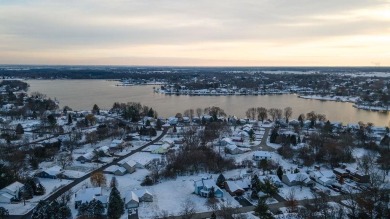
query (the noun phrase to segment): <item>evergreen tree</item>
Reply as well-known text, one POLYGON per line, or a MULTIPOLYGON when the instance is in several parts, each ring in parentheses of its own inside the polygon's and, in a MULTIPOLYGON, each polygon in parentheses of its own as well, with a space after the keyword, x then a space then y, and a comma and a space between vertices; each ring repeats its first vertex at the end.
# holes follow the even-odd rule
POLYGON ((216 219, 217 218, 215 212, 213 212, 210 218, 212 219, 216 219))
POLYGON ((162 121, 159 119, 157 119, 156 124, 156 128, 157 130, 161 130, 162 126, 162 121))
POLYGON ((32 214, 31 219, 44 219, 46 218, 45 211, 46 213, 47 203, 45 201, 41 200, 34 209, 32 214))
POLYGON ((114 175, 111 179, 110 183, 110 187, 113 188, 118 186, 118 182, 115 176, 114 175))
POLYGON ((275 143, 278 136, 278 132, 277 128, 274 128, 271 133, 270 138, 270 143, 275 143))
POLYGON ((224 188, 224 183, 226 180, 222 173, 218 176, 216 183, 216 185, 220 187, 220 188, 224 188))
POLYGON ((124 204, 123 200, 122 200, 119 192, 115 186, 111 189, 108 207, 107 212, 108 218, 113 219, 119 219, 124 212, 124 204))
POLYGON ((280 165, 277 170, 277 176, 278 176, 280 180, 282 180, 283 172, 282 168, 280 165))
POLYGON ((260 198, 256 207, 255 206, 255 211, 256 215, 260 217, 262 219, 272 219, 274 218, 271 213, 270 214, 269 208, 265 201, 267 199, 263 198, 260 198))
POLYGON ((7 218, 5 217, 9 215, 9 214, 8 210, 3 207, 0 207, 0 219, 2 219, 7 218))
POLYGON ((213 187, 212 186, 209 192, 209 198, 211 199, 215 198, 215 188, 213 187))
POLYGON ((104 207, 101 201, 94 199, 93 200, 89 202, 88 207, 88 216, 92 218, 98 218, 102 217, 102 216, 104 212, 104 207))
POLYGON ((68 114, 68 124, 72 124, 73 122, 73 120, 71 114, 68 114))
POLYGON ((20 124, 17 124, 15 131, 15 132, 17 135, 21 135, 24 134, 24 130, 23 126, 19 123, 20 124))
POLYGON ((32 188, 30 184, 26 184, 20 189, 19 193, 19 197, 23 200, 27 200, 32 198, 34 194, 33 188, 32 188))
POLYGON ((98 104, 94 104, 92 111, 92 113, 96 115, 100 115, 100 108, 96 105, 98 104))
POLYGON ((70 208, 64 203, 60 203, 62 204, 59 204, 58 209, 55 211, 57 211, 56 216, 55 218, 58 219, 67 219, 71 217, 72 215, 70 208))
POLYGON ((290 140, 291 144, 295 146, 297 145, 297 140, 295 135, 291 135, 290 140))
POLYGON ((154 118, 155 114, 153 109, 151 108, 150 108, 147 114, 148 117, 150 117, 154 118))
POLYGON ((59 203, 55 200, 51 202, 50 203, 45 201, 40 201, 34 210, 32 215, 31 218, 34 219, 66 219, 71 217, 72 216, 70 208, 64 203, 59 203))

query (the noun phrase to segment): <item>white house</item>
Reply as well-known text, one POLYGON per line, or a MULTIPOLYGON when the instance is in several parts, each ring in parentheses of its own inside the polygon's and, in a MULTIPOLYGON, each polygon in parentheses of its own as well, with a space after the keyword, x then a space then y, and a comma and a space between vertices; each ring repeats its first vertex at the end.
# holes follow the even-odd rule
POLYGON ((81 204, 92 201, 93 199, 98 200, 102 202, 104 207, 107 208, 108 200, 110 192, 110 189, 104 189, 101 187, 97 187, 95 188, 88 188, 82 189, 76 192, 75 195, 75 208, 77 209, 81 204))
POLYGON ((311 171, 309 174, 310 178, 314 179, 314 180, 320 184, 325 186, 330 185, 337 182, 336 177, 336 176, 333 172, 333 171, 328 170, 330 171, 311 171))
POLYGON ((145 189, 138 189, 140 190, 135 190, 133 191, 137 196, 138 197, 140 202, 153 202, 153 196, 152 194, 149 190, 145 189))
POLYGON ((122 176, 125 175, 127 171, 126 168, 125 168, 121 166, 116 165, 112 165, 108 167, 103 171, 106 173, 113 174, 118 176, 122 176))
POLYGON ((266 151, 255 151, 253 154, 253 160, 258 161, 265 159, 268 160, 272 159, 272 154, 270 152, 266 151))
POLYGON ((132 173, 136 171, 136 168, 137 164, 134 160, 128 159, 127 160, 123 160, 119 162, 120 165, 127 170, 127 172, 131 174, 132 173))
POLYGON ((132 191, 131 191, 126 194, 124 200, 126 210, 127 209, 137 208, 139 205, 139 199, 137 195, 132 191))
POLYGON ((295 173, 291 174, 287 174, 282 176, 282 181, 289 186, 294 186, 299 185, 310 186, 314 185, 314 182, 311 180, 310 179, 308 175, 304 173, 295 173))
POLYGON ((17 181, 7 186, 0 190, 0 203, 11 203, 12 199, 18 199, 19 197, 19 192, 22 187, 24 187, 25 186, 21 183, 17 181))

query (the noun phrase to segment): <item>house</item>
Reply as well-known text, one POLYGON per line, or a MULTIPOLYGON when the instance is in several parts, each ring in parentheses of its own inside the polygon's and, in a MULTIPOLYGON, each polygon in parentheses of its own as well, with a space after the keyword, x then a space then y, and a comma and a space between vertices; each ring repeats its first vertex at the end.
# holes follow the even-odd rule
POLYGON ((11 203, 11 201, 15 199, 19 199, 19 192, 24 186, 25 185, 21 183, 17 181, 7 186, 0 190, 0 203, 11 203))
POLYGON ((253 155, 253 158, 252 159, 256 161, 259 161, 264 159, 269 160, 273 157, 272 156, 270 152, 266 151, 255 151, 253 155))
POLYGON ((334 168, 333 171, 335 174, 337 179, 340 180, 340 178, 342 178, 349 177, 349 173, 344 169, 338 168, 334 168))
POLYGON ((44 178, 55 179, 59 178, 59 175, 63 173, 63 171, 61 167, 59 166, 54 166, 45 170, 38 171, 35 175, 37 177, 44 178))
POLYGON ((229 192, 230 195, 235 196, 240 196, 246 191, 238 185, 233 181, 225 181, 225 188, 227 192, 229 192))
POLYGON ((231 138, 226 137, 224 138, 218 142, 220 146, 226 146, 230 144, 234 144, 234 143, 231 138))
POLYGON ((271 181, 276 187, 281 187, 283 186, 282 182, 277 175, 268 175, 266 176, 259 176, 259 180, 263 182, 267 179, 271 181))
POLYGON ((118 176, 122 176, 126 174, 127 170, 123 167, 116 165, 112 165, 108 167, 103 171, 104 173, 113 174, 118 176))
POLYGON ((149 165, 154 162, 159 161, 160 161, 161 155, 159 154, 155 154, 144 152, 138 152, 130 156, 130 160, 131 159, 136 162, 136 168, 148 168, 149 165))
POLYGON ((163 154, 167 153, 169 149, 170 149, 172 145, 167 143, 165 143, 163 144, 158 146, 154 149, 150 152, 152 153, 157 154, 163 154))
POLYGON ((203 197, 209 197, 209 194, 212 189, 214 189, 214 191, 215 197, 220 198, 224 197, 223 196, 223 192, 215 183, 213 179, 206 179, 202 178, 201 180, 195 181, 194 180, 194 185, 195 189, 194 193, 203 197))
POLYGON ((311 171, 309 174, 310 178, 314 180, 320 184, 324 186, 332 185, 333 184, 337 182, 336 177, 336 175, 331 171, 321 171, 317 170, 319 171, 311 171))
POLYGON ((234 144, 228 144, 227 146, 226 144, 225 151, 227 153, 235 155, 233 154, 239 154, 243 152, 234 144))
POLYGON ((93 199, 98 200, 102 202, 104 207, 107 208, 108 200, 110 192, 110 189, 104 189, 101 187, 98 187, 94 188, 88 188, 82 189, 75 193, 75 208, 77 209, 81 204, 92 201, 93 199))
POLYGON ((247 191, 251 188, 251 184, 250 180, 246 179, 242 179, 244 180, 240 180, 234 181, 237 186, 238 184, 238 186, 246 191, 247 191))
POLYGON ((348 168, 345 170, 349 173, 349 177, 356 182, 361 183, 370 183, 370 176, 359 171, 355 169, 349 168, 348 168))
POLYGON ((292 186, 301 185, 310 187, 314 185, 314 182, 311 180, 310 179, 308 175, 304 173, 295 173, 291 174, 287 174, 282 176, 282 182, 289 186, 292 186))
POLYGON ((80 156, 76 158, 76 161, 80 161, 81 163, 90 162, 91 162, 96 159, 95 153, 93 152, 87 152, 89 153, 85 153, 85 154, 80 156))
POLYGON ((146 189, 141 189, 133 191, 137 196, 140 202, 153 202, 153 197, 152 193, 151 193, 146 189))
POLYGON ((122 147, 124 143, 122 139, 114 139, 109 146, 110 151, 113 151, 118 150, 122 147))
POLYGON ((136 169, 137 163, 135 161, 131 160, 123 160, 119 162, 120 165, 127 170, 127 172, 131 174, 132 173, 136 171, 136 169))
POLYGON ((128 192, 125 196, 124 200, 125 208, 127 209, 138 208, 139 204, 139 199, 137 195, 132 191, 128 192))

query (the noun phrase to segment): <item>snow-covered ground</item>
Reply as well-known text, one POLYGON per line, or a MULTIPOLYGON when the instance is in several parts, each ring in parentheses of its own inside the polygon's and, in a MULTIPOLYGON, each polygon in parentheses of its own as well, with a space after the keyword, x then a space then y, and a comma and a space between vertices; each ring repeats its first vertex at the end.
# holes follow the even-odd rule
POLYGON ((311 95, 304 95, 300 96, 297 96, 304 99, 311 99, 320 100, 333 101, 350 102, 355 103, 359 97, 341 96, 329 96, 311 95))
POLYGON ((41 183, 45 188, 46 192, 44 195, 40 196, 35 196, 31 199, 26 201, 25 204, 22 202, 15 204, 10 204, 0 203, 0 206, 6 208, 9 212, 10 215, 22 215, 26 213, 37 205, 39 201, 45 198, 55 191, 59 189, 59 188, 73 182, 70 180, 51 179, 39 178, 39 179, 41 183))

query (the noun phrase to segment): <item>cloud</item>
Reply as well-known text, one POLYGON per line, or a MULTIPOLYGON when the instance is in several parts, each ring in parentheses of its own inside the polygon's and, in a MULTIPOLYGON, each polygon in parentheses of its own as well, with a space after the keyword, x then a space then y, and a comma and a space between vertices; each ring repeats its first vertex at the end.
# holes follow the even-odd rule
MULTIPOLYGON (((360 43, 363 48, 371 47, 381 54, 376 47, 377 39, 369 37, 375 36, 390 37, 389 1, 371 0, 333 0, 323 1, 301 0, 234 0, 200 0, 196 1, 184 0, 180 1, 172 0, 119 1, 88 0, 54 1, 43 0, 41 1, 4 1, 0 3, 0 58, 8 56, 7 60, 18 62, 23 61, 17 56, 24 56, 33 61, 45 62, 53 54, 57 54, 59 63, 73 59, 64 55, 75 56, 83 60, 114 60, 105 58, 103 51, 117 54, 116 58, 122 62, 128 57, 138 57, 153 60, 160 57, 168 62, 164 57, 169 56, 169 60, 179 59, 190 60, 222 60, 226 56, 238 61, 248 60, 265 60, 267 55, 262 52, 254 52, 253 50, 277 51, 271 53, 292 53, 291 48, 296 49, 313 48, 313 44, 324 49, 316 51, 327 56, 328 46, 332 44, 331 48, 344 48, 342 52, 354 54, 358 45, 350 45, 344 37, 367 36, 370 41, 360 43), (244 53, 255 55, 249 58, 244 53), (235 53, 230 56, 225 53, 235 53)), ((383 52, 387 46, 382 45, 383 52)))

